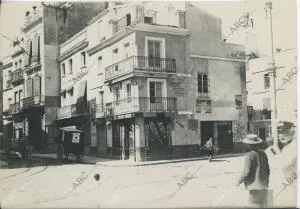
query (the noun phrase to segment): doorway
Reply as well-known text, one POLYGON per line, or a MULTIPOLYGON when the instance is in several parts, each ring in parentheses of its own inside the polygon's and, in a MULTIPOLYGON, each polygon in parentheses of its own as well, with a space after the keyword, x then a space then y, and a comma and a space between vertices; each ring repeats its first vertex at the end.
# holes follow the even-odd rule
POLYGON ((222 124, 217 126, 218 128, 218 144, 221 152, 228 152, 232 151, 234 146, 233 145, 232 125, 233 124, 222 124))
POLYGON ((201 122, 201 146, 205 145, 207 141, 208 140, 210 139, 208 138, 213 138, 214 134, 213 131, 214 133, 213 122, 211 121, 207 121, 205 122, 201 122))

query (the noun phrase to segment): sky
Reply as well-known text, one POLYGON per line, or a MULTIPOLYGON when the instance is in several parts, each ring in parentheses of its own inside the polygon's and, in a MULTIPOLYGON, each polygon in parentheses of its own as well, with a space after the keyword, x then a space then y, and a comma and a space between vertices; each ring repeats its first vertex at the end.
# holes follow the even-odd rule
MULTIPOLYGON (((242 27, 235 31, 227 40, 227 42, 240 44, 244 44, 249 48, 255 48, 262 54, 267 54, 270 44, 269 37, 270 30, 267 24, 266 14, 264 10, 264 0, 250 0, 246 1, 238 0, 233 0, 231 1, 191 1, 192 4, 222 19, 222 25, 223 35, 226 36, 231 32, 230 27, 247 11, 252 12, 250 16, 253 20, 253 27, 244 28, 242 27)), ((274 49, 279 48, 284 50, 285 49, 296 48, 297 34, 297 25, 296 0, 272 0, 273 4, 273 25, 274 45, 274 49)), ((32 10, 32 6, 36 5, 39 6, 41 2, 16 2, 6 1, 1 4, 0 17, 0 33, 12 39, 17 37, 24 22, 24 18, 26 10, 32 10)), ((0 36, 0 58, 1 60, 6 56, 9 51, 9 41, 6 39, 0 36)))

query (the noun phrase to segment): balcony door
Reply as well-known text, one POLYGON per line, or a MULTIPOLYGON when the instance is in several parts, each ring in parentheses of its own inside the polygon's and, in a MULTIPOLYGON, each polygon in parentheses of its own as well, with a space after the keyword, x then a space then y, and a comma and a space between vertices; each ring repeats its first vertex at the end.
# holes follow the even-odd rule
POLYGON ((149 84, 149 93, 150 107, 150 111, 160 111, 164 110, 163 93, 164 95, 163 89, 164 83, 161 81, 150 81, 149 84))
POLYGON ((149 67, 159 67, 160 65, 161 49, 161 43, 160 41, 148 40, 148 63, 149 67))

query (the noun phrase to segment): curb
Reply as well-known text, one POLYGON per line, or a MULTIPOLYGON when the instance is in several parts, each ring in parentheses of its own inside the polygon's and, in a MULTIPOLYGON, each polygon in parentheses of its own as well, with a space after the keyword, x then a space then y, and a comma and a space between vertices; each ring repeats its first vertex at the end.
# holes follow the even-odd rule
MULTIPOLYGON (((207 160, 207 157, 198 157, 196 158, 184 159, 172 160, 160 162, 154 161, 153 162, 147 161, 150 163, 140 162, 136 162, 120 164, 111 165, 107 164, 103 164, 102 162, 95 163, 98 165, 106 167, 126 167, 143 166, 155 165, 166 164, 176 163, 194 161, 207 160)), ((241 154, 232 154, 227 156, 225 155, 219 156, 215 156, 214 159, 230 158, 242 156, 245 154, 243 153, 239 153, 241 154)))

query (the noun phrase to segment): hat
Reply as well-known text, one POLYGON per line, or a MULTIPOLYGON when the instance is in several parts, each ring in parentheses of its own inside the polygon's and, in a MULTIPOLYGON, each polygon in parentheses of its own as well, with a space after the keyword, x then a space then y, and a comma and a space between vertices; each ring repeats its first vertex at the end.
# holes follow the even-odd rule
POLYGON ((277 122, 277 127, 278 133, 284 133, 290 129, 290 128, 295 127, 293 123, 286 121, 281 121, 277 122))
POLYGON ((259 138, 256 134, 249 134, 245 137, 247 138, 245 138, 241 141, 246 144, 258 144, 262 142, 263 140, 259 138))

